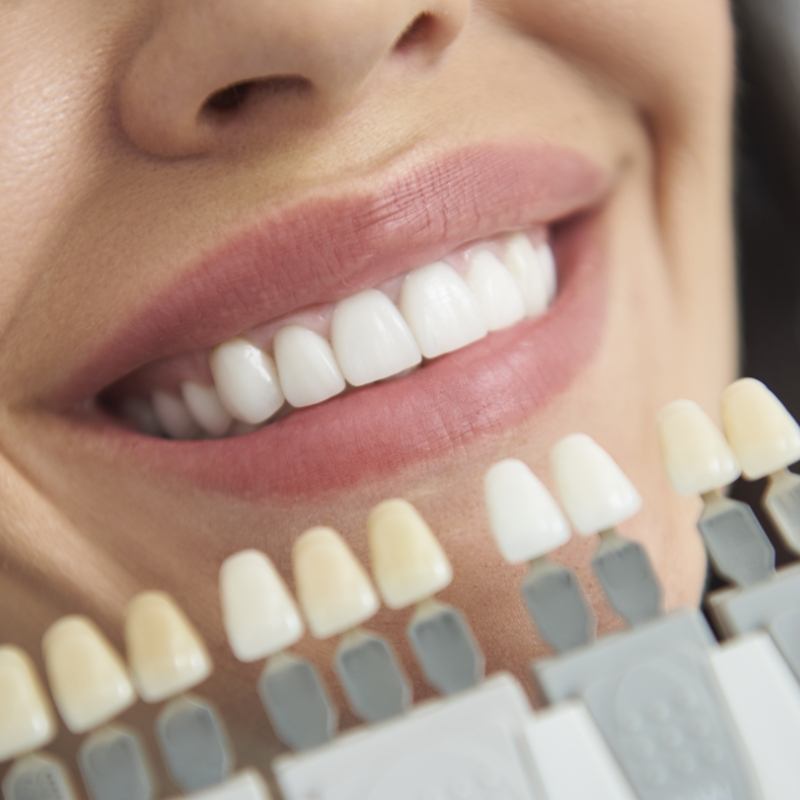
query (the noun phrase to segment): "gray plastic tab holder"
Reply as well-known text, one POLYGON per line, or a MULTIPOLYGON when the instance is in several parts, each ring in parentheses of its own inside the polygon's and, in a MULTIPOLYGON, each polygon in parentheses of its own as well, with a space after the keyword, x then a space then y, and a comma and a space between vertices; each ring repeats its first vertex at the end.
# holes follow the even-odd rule
POLYGON ((78 761, 87 791, 92 800, 152 800, 155 796, 154 780, 139 737, 131 730, 122 726, 109 726, 89 736, 80 747, 78 761))
POLYGON ((195 791, 220 783, 231 773, 233 766, 233 756, 227 732, 222 721, 213 706, 201 698, 185 695, 170 702, 159 715, 156 722, 157 737, 166 766, 175 783, 184 791, 195 791))
POLYGON ((413 650, 429 684, 442 694, 448 695, 476 686, 484 678, 485 660, 466 619, 462 613, 453 607, 432 599, 420 605, 409 623, 408 636, 413 650))
POLYGON ((595 631, 595 620, 576 575, 569 569, 546 559, 536 559, 531 565, 522 583, 521 592, 529 614, 543 639, 558 653, 587 644, 593 639, 595 631))
POLYGON ((335 708, 315 667, 307 660, 290 653, 279 653, 268 661, 259 679, 258 686, 259 695, 276 735, 285 745, 294 750, 306 750, 327 743, 335 734, 338 720, 335 708))
POLYGON ((767 625, 767 630, 781 654, 791 669, 798 681, 800 681, 800 605, 779 615, 767 625))
POLYGON ((782 542, 796 555, 800 555, 800 476, 785 470, 771 477, 763 501, 764 507, 780 535, 782 542))
POLYGON ((640 800, 674 800, 678 798, 714 798, 718 800, 754 800, 760 796, 732 719, 710 666, 709 651, 715 639, 699 611, 681 611, 661 617, 631 630, 605 637, 593 645, 562 656, 535 662, 532 666, 535 679, 552 705, 570 698, 582 699, 640 800))
POLYGON ((748 586, 768 578, 774 570, 775 562, 774 548, 750 507, 745 503, 721 496, 706 503, 697 524, 713 568, 720 577, 738 586, 748 586))
POLYGON ((403 713, 411 704, 411 689, 393 650, 384 639, 366 631, 357 630, 349 633, 342 639, 336 653, 335 666, 353 712, 366 722, 378 722, 403 713))
POLYGON ((592 559, 592 567, 609 601, 616 612, 631 626, 638 625, 659 615, 661 611, 662 594, 660 585, 645 549, 638 542, 622 538, 614 529, 601 533, 600 543, 592 559))
POLYGON ((67 772, 59 760, 47 754, 37 753, 25 757, 15 762, 8 771, 3 782, 3 793, 5 800, 77 800, 76 796, 67 772))

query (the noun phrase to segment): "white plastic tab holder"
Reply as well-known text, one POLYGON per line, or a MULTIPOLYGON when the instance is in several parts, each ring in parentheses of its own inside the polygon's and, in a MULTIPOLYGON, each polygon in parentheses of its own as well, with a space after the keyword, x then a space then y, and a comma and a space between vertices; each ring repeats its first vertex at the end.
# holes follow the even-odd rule
POLYGON ((254 770, 245 770, 229 778, 226 782, 215 787, 178 798, 174 798, 171 800, 271 800, 272 796, 260 775, 254 770))

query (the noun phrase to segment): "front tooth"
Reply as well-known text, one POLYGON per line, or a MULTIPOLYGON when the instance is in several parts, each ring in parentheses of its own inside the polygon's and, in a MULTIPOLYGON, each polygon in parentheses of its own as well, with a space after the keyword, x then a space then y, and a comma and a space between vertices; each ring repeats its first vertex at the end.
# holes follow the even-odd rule
POLYGON ((293 549, 293 565, 298 597, 312 634, 318 638, 326 638, 354 628, 374 615, 378 608, 377 596, 363 567, 337 532, 331 528, 317 527, 307 531, 298 538, 293 549))
POLYGON ((81 733, 103 724, 134 703, 135 695, 130 679, 120 657, 94 623, 84 617, 70 615, 54 623, 45 634, 42 644, 49 683, 58 709, 67 727, 74 733, 81 733))
POLYGON ((346 380, 353 386, 360 386, 394 376, 420 363, 421 359, 420 351, 408 326, 398 310, 385 294, 377 290, 366 290, 341 301, 334 310, 331 322, 331 339, 336 358, 346 380))
POLYGON ((220 592, 224 625, 231 648, 238 659, 247 662, 264 658, 288 647, 300 639, 303 633, 303 625, 297 608, 284 582, 271 561, 261 552, 254 550, 245 550, 230 556, 223 564, 220 571, 220 592))
POLYGON ((469 255, 469 267, 466 277, 466 281, 477 303, 488 331, 500 330, 511 326, 524 318, 526 312, 521 290, 509 271, 493 253, 487 250, 481 250, 469 255))
POLYGON ((401 499, 386 500, 373 508, 368 518, 368 533, 372 572, 382 597, 388 607, 394 609, 403 608, 433 596, 452 582, 452 568, 448 559, 426 522, 411 504, 401 499))
POLYGON ((4 761, 46 745, 55 736, 56 728, 51 708, 31 659, 25 652, 15 646, 5 645, 0 647, 0 739, 0 764, 4 761))
POLYGON ((551 456, 554 477, 562 505, 577 531, 586 536, 613 528, 639 511, 642 499, 630 481, 610 455, 587 435, 578 433, 563 438, 554 446, 551 456))
POLYGON ((778 398, 761 382, 751 378, 744 378, 733 383, 724 390, 722 397, 722 414, 725 433, 741 465, 744 475, 751 480, 755 480, 785 468, 800 459, 800 427, 778 398))
POLYGON ((223 436, 231 426, 232 418, 222 405, 219 399, 217 392, 213 386, 206 386, 190 381, 182 383, 181 390, 183 399, 190 414, 197 424, 208 434, 212 436, 223 436))
POLYGON ((288 403, 295 407, 304 407, 320 403, 344 391, 346 384, 328 341, 315 332, 299 325, 290 325, 278 331, 273 340, 273 350, 282 389, 288 403))
POLYGON ((425 358, 433 358, 466 346, 484 337, 487 331, 476 301, 463 279, 445 262, 436 262, 408 273, 403 282, 400 299, 400 308, 425 358))
POLYGON ((125 622, 125 634, 127 654, 132 676, 141 697, 147 702, 157 702, 186 690, 202 682, 211 673, 211 660, 199 635, 181 610, 169 596, 162 592, 150 591, 139 594, 129 605, 125 622))
POLYGON ((155 390, 152 395, 153 407, 161 428, 173 439, 188 439, 197 438, 200 434, 200 428, 195 422, 181 399, 160 390, 155 390))
POLYGON ((556 549, 568 541, 570 534, 569 525, 549 491, 524 463, 516 459, 506 459, 495 464, 487 471, 484 481, 485 496, 490 528, 501 552, 506 561, 513 564, 531 561, 556 549))
POLYGON ((677 400, 662 409, 658 417, 660 439, 665 466, 675 490, 683 495, 703 494, 730 484, 739 477, 740 470, 735 457, 722 434, 698 405, 690 400, 677 400))
POLYGON ((221 403, 231 416, 240 421, 255 425, 265 422, 279 410, 284 402, 275 365, 271 357, 250 342, 240 338, 236 338, 220 345, 212 351, 209 362, 215 385, 221 403))
POLYGON ((527 235, 519 233, 511 236, 507 239, 504 251, 504 262, 518 283, 524 299, 526 312, 529 317, 539 316, 546 311, 555 295, 556 283, 555 261, 550 246, 545 243, 534 246, 527 235))

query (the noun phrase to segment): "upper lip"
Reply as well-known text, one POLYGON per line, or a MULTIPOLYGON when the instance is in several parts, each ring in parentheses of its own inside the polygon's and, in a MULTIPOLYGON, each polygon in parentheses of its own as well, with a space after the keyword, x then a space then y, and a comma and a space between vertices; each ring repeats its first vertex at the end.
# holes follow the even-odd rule
POLYGON ((180 270, 178 279, 117 327, 78 368, 60 395, 66 404, 91 397, 140 366, 171 355, 207 348, 264 323, 308 306, 330 302, 435 259, 466 242, 567 217, 597 203, 610 188, 611 174, 576 152, 546 145, 495 144, 469 146, 418 164, 396 176, 381 175, 338 196, 310 198, 240 231, 214 250, 180 270))

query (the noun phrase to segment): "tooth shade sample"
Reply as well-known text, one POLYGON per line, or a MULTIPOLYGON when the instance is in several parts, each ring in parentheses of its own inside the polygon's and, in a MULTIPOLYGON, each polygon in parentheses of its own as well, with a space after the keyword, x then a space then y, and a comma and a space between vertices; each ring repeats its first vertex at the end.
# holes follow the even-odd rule
POLYGON ((638 512, 641 507, 641 498, 632 484, 613 459, 587 435, 578 433, 567 436, 555 445, 551 454, 552 469, 562 506, 577 531, 586 536, 613 528, 638 512))
POLYGON ((245 550, 231 556, 223 563, 220 573, 220 592, 224 625, 231 648, 238 659, 247 662, 265 658, 288 647, 300 639, 303 634, 303 624, 296 606, 284 582, 271 561, 261 552, 254 550, 245 550))
POLYGON ((517 282, 523 297, 527 316, 534 317, 541 315, 546 311, 555 294, 556 284, 555 262, 550 247, 545 243, 534 246, 526 234, 511 235, 506 242, 504 253, 504 262, 517 282))
POLYGON ((136 698, 132 685, 122 660, 94 623, 84 617, 70 616, 58 621, 49 628, 43 639, 42 645, 48 679, 54 699, 64 722, 72 733, 82 733, 103 724, 133 704, 136 698))
POLYGON ((445 262, 436 262, 409 273, 403 281, 399 305, 402 314, 409 326, 423 355, 427 358, 433 358, 466 346, 484 337, 487 331, 477 303, 463 279, 445 262))
POLYGON ((55 735, 56 729, 51 708, 30 657, 17 647, 6 645, 0 647, 0 739, 0 764, 4 761, 34 750, 47 744, 55 735))
POLYGON ((734 455, 721 433, 702 409, 694 402, 687 400, 678 400, 664 407, 659 415, 658 421, 663 460, 670 479, 677 492, 684 495, 703 494, 730 484, 739 477, 740 470, 734 455))
POLYGON ((745 477, 751 480, 755 480, 785 468, 800 459, 800 427, 776 396, 761 382, 751 378, 744 378, 733 383, 724 390, 722 397, 722 415, 725 434, 738 459, 745 477))
POLYGON ((515 459, 507 459, 494 464, 487 472, 484 479, 485 498, 491 531, 505 560, 513 564, 531 561, 556 549, 567 542, 570 537, 569 525, 549 492, 525 463, 515 459))
POLYGON ((344 391, 346 384, 329 343, 321 336, 313 331, 298 325, 290 325, 278 331, 273 340, 273 350, 282 389, 285 397, 289 404, 298 408, 320 403, 344 391))
POLYGON ((408 326, 398 310, 385 294, 377 290, 366 290, 341 301, 334 310, 331 323, 331 342, 340 368, 347 381, 354 386, 361 386, 398 374, 419 364, 421 360, 420 351, 408 326))
POLYGON ((470 254, 466 282, 475 300, 485 325, 490 332, 510 327, 525 317, 525 307, 521 291, 512 275, 499 259, 490 250, 481 250, 470 254))
POLYGON ((187 381, 182 384, 181 389, 184 402, 192 418, 206 433, 212 436, 223 436, 231 426, 232 418, 222 405, 214 387, 210 386, 204 386, 195 382, 187 381))
POLYGON ((221 403, 231 416, 240 421, 256 425, 264 422, 276 413, 284 404, 284 398, 279 382, 277 371, 271 357, 253 344, 241 338, 237 338, 224 343, 213 350, 209 362, 215 385, 221 403))
POLYGON ((154 411, 161 428, 173 439, 187 439, 196 438, 200 432, 199 426, 195 423, 186 407, 181 399, 165 392, 157 390, 152 393, 152 399, 154 411))
POLYGON ((419 602, 432 596, 449 585, 453 577, 451 564, 431 530, 419 513, 410 503, 401 499, 393 499, 382 502, 373 509, 368 518, 368 535, 372 572, 384 602, 389 608, 400 609, 419 602))
POLYGON ((199 635, 181 610, 166 593, 152 591, 139 594, 128 607, 125 624, 125 635, 128 661, 133 679, 141 697, 147 702, 158 702, 195 686, 207 678, 211 671, 211 660, 199 635))
POLYGON ((307 531, 298 538, 293 549, 293 561, 295 582, 299 601, 312 634, 317 638, 324 639, 354 628, 374 615, 378 608, 378 599, 363 567, 338 533, 331 528, 317 527, 307 531))

